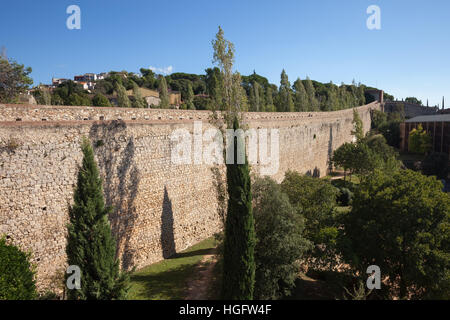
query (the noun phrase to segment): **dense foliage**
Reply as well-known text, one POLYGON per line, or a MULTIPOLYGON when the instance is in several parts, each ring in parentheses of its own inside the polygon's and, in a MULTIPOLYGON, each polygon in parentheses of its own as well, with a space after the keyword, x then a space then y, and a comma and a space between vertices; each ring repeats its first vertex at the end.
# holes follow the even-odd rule
POLYGON ((403 298, 450 298, 450 203, 449 196, 441 191, 443 185, 433 177, 427 177, 417 172, 403 169, 392 174, 386 174, 381 171, 377 171, 366 179, 356 191, 351 212, 345 219, 345 235, 350 244, 351 250, 347 258, 356 269, 363 273, 368 266, 374 264, 379 266, 383 275, 389 276, 388 284, 383 286, 386 294, 403 298))
POLYGON ((297 215, 305 219, 305 225, 304 236, 314 244, 314 249, 307 253, 311 264, 318 266, 329 265, 334 258, 333 245, 325 246, 334 242, 337 235, 337 226, 333 218, 333 211, 336 205, 336 198, 339 192, 328 180, 320 179, 297 173, 299 172, 289 171, 285 173, 285 177, 281 184, 282 191, 287 194, 290 202, 296 211, 297 215))
POLYGON ((431 142, 432 144, 432 139, 430 135, 423 128, 421 124, 419 124, 417 128, 412 129, 410 133, 409 132, 408 147, 410 152, 420 154, 426 154, 432 147, 431 142))
POLYGON ((0 300, 30 300, 37 297, 35 282, 35 273, 29 261, 30 259, 30 254, 22 251, 17 247, 11 244, 8 244, 5 237, 0 237, 0 300))
POLYGON ((15 61, 6 59, 6 58, 0 55, 0 102, 7 103, 12 103, 16 102, 20 93, 25 93, 27 88, 34 82, 28 75, 33 71, 30 67, 25 68, 24 65, 20 65, 15 61))
MULTIPOLYGON (((222 296, 224 299, 241 300, 253 300, 255 276, 255 269, 254 250, 256 242, 252 206, 252 199, 250 175, 248 163, 246 158, 244 164, 237 164, 237 152, 238 144, 243 144, 244 142, 236 137, 234 145, 234 160, 232 164, 227 164, 227 180, 228 194, 229 198, 225 226, 225 235, 223 253, 223 277, 222 296)), ((236 117, 234 123, 233 129, 236 130, 240 127, 236 117)))
POLYGON ((83 158, 82 165, 79 170, 77 184, 74 194, 74 203, 70 208, 69 213, 70 223, 68 227, 67 245, 66 249, 68 265, 77 265, 81 271, 81 290, 68 290, 68 299, 98 300, 125 299, 127 294, 129 278, 128 274, 119 271, 119 262, 116 258, 116 243, 111 231, 108 215, 111 209, 105 206, 102 188, 102 184, 94 157, 92 146, 88 140, 84 139, 82 145, 83 158))
POLYGON ((282 192, 280 185, 270 178, 257 178, 252 186, 252 193, 254 201, 254 208, 255 226, 257 242, 255 249, 256 272, 255 295, 255 299, 276 299, 286 295, 289 295, 299 272, 299 259, 302 258, 304 252, 310 248, 310 242, 303 237, 304 225, 304 220, 302 216, 296 213, 296 211, 289 201, 287 195, 282 192))

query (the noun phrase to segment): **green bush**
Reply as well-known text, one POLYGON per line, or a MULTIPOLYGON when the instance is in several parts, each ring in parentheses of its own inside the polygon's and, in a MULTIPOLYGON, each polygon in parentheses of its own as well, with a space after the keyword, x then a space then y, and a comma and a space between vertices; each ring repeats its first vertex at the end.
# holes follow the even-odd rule
POLYGON ((30 254, 23 252, 15 246, 7 243, 5 237, 1 237, 0 240, 0 300, 29 300, 33 299, 37 296, 34 276, 34 272, 29 262, 30 254))
POLYGON ((304 220, 301 216, 297 215, 294 208, 292 207, 286 194, 282 193, 280 185, 270 178, 266 177, 256 179, 252 186, 252 190, 254 203, 254 213, 257 242, 255 249, 256 275, 254 298, 259 299, 277 299, 285 295, 289 295, 299 272, 299 266, 298 262, 302 257, 305 251, 311 248, 311 243, 302 236, 304 225, 304 220))
POLYGON ((95 95, 92 101, 92 102, 94 106, 103 107, 110 107, 111 105, 111 104, 107 97, 100 93, 99 93, 95 95))
POLYGON ((409 151, 414 153, 421 154, 426 154, 431 148, 432 147, 431 142, 431 137, 423 128, 419 123, 418 127, 413 129, 409 134, 409 144, 408 142, 409 151))
POLYGON ((337 202, 342 206, 349 206, 353 197, 353 193, 347 188, 344 187, 339 189, 339 193, 337 198, 337 202))
POLYGON ((442 191, 442 183, 434 177, 426 177, 420 173, 408 170, 402 170, 391 174, 377 171, 361 184, 356 193, 352 203, 352 211, 344 217, 345 236, 349 249, 346 253, 347 261, 357 270, 363 274, 368 266, 374 264, 380 267, 383 276, 388 278, 383 287, 389 294, 388 298, 395 296, 414 299, 428 298, 433 299, 450 299, 450 274, 449 270, 450 262, 449 248, 450 238, 450 197, 442 191))

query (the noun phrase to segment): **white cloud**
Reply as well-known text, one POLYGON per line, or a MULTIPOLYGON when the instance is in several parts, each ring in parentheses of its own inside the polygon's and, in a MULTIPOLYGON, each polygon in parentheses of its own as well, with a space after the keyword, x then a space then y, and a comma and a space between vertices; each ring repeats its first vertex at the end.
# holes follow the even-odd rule
POLYGON ((149 69, 156 73, 164 74, 168 74, 172 73, 173 69, 173 66, 169 66, 164 68, 159 68, 151 66, 150 65, 149 69))

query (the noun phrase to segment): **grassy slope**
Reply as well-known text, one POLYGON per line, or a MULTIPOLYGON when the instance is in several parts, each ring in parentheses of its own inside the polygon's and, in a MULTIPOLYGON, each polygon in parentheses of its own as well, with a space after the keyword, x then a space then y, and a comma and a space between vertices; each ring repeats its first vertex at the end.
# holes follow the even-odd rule
POLYGON ((146 267, 134 273, 131 277, 131 287, 129 295, 129 300, 166 300, 183 299, 185 295, 187 287, 186 281, 194 275, 195 266, 199 263, 204 255, 210 253, 216 244, 214 238, 209 238, 201 242, 170 258, 146 267))

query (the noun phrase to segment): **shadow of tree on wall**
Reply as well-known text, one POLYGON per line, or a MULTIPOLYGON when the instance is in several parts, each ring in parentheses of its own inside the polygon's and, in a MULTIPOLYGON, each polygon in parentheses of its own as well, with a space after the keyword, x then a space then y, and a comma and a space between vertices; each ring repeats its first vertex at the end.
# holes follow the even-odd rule
POLYGON ((174 235, 174 221, 172 203, 168 195, 167 187, 165 185, 164 190, 164 194, 162 210, 161 219, 161 242, 163 257, 166 259, 176 254, 176 249, 174 235))
POLYGON ((308 170, 305 174, 305 175, 316 178, 320 178, 320 168, 319 170, 316 166, 313 170, 308 170))
POLYGON ((134 161, 135 151, 134 138, 127 133, 127 127, 124 121, 116 120, 117 121, 95 123, 91 126, 89 137, 94 147, 103 181, 105 198, 107 205, 113 206, 113 211, 109 217, 111 224, 112 231, 117 241, 117 253, 122 265, 122 269, 129 270, 134 263, 135 252, 130 244, 132 233, 138 217, 135 205, 135 200, 137 195, 140 179, 139 171, 134 161))
POLYGON ((331 124, 330 126, 329 134, 328 149, 327 160, 328 168, 328 172, 326 173, 330 174, 332 171, 332 165, 331 160, 333 152, 333 128, 331 124))

